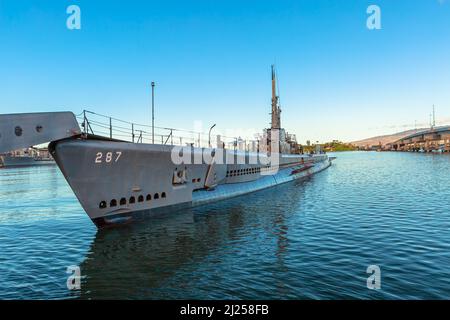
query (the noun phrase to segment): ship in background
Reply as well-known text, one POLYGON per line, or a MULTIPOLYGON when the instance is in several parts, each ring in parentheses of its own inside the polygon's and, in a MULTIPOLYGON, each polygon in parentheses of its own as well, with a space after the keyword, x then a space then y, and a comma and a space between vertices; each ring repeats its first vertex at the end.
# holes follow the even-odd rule
POLYGON ((23 149, 17 150, 4 154, 0 154, 0 168, 26 167, 31 166, 51 165, 55 165, 56 163, 50 154, 47 148, 27 148, 23 149))
MULTIPOLYGON (((242 149, 236 138, 231 145, 226 143, 221 136, 217 136, 216 147, 212 148, 210 138, 206 146, 202 146, 200 137, 193 143, 187 143, 180 138, 179 143, 182 147, 175 147, 179 139, 174 137, 174 129, 170 129, 170 135, 162 136, 160 145, 156 141, 152 130, 152 143, 144 143, 143 131, 138 131, 132 123, 132 142, 113 137, 112 117, 108 124, 88 119, 85 112, 82 119, 82 132, 74 114, 69 112, 0 115, 0 152, 19 147, 50 141, 49 150, 80 203, 97 228, 135 220, 162 211, 174 211, 243 195, 315 174, 329 167, 334 159, 319 150, 310 154, 303 154, 300 146, 293 135, 288 134, 281 126, 281 112, 276 91, 276 75, 272 66, 272 99, 271 126, 264 131, 263 138, 249 143, 242 143, 242 149), (174 153, 188 160, 180 163, 174 161, 174 153), (110 132, 94 132, 93 125, 110 132), (203 156, 208 153, 215 161, 208 161, 203 156)), ((125 135, 123 120, 116 133, 119 137, 125 135)))

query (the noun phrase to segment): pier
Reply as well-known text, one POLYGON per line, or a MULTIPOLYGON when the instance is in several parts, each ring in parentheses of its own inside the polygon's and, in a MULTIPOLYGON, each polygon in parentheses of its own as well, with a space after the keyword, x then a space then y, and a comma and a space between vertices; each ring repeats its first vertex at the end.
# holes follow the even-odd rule
POLYGON ((383 150, 390 151, 399 151, 422 152, 450 152, 450 126, 446 126, 442 127, 437 127, 431 128, 427 130, 422 130, 393 142, 389 143, 384 146, 383 150))

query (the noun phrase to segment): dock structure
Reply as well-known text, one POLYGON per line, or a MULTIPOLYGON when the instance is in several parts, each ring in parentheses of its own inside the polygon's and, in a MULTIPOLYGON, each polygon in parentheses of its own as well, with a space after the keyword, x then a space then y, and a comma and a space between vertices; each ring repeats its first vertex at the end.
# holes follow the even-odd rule
POLYGON ((443 127, 433 127, 426 130, 422 130, 402 138, 396 141, 389 143, 384 146, 384 150, 397 151, 424 152, 450 152, 450 126, 445 126, 443 127))

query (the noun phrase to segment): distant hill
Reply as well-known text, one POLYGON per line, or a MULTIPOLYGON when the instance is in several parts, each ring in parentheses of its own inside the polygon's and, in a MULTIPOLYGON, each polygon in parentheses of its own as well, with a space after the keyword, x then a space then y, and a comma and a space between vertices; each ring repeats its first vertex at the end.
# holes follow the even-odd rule
POLYGON ((400 132, 395 134, 378 136, 361 140, 352 142, 350 143, 359 147, 378 145, 381 143, 383 145, 393 142, 409 135, 414 133, 418 131, 427 130, 426 128, 421 128, 423 129, 418 129, 416 130, 414 129, 400 132))

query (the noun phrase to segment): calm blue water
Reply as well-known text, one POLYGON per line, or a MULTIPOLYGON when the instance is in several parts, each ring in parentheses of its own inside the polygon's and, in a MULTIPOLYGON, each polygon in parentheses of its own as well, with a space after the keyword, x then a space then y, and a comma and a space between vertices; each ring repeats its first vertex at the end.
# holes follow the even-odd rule
POLYGON ((331 168, 311 178, 205 207, 152 218, 143 223, 98 232, 78 203, 56 166, 0 170, 0 298, 64 299, 69 298, 208 299, 360 299, 450 299, 450 155, 395 153, 356 152, 338 154, 338 159, 331 168), (66 287, 66 267, 76 265, 81 267, 82 281, 80 290, 70 292, 66 287), (381 290, 366 289, 366 268, 373 263, 381 267, 381 290))

